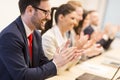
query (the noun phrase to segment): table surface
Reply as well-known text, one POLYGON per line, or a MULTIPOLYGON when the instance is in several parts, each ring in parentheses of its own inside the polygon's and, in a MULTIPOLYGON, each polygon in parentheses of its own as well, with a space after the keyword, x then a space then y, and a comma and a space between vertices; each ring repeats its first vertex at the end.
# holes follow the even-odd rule
MULTIPOLYGON (((47 80, 74 80, 79 76, 85 73, 89 73, 93 74, 107 78, 111 79, 115 73, 118 68, 119 67, 109 65, 103 64, 103 59, 105 58, 104 55, 105 54, 107 53, 108 54, 112 52, 112 53, 117 50, 112 51, 111 49, 111 51, 103 53, 102 55, 98 56, 83 62, 80 62, 80 63, 76 65, 69 69, 71 70, 67 71, 64 71, 60 74, 56 76, 46 79, 47 80)), ((116 77, 120 76, 120 70, 115 77, 116 80, 116 77)), ((116 51, 119 52, 120 52, 120 50, 116 51)))

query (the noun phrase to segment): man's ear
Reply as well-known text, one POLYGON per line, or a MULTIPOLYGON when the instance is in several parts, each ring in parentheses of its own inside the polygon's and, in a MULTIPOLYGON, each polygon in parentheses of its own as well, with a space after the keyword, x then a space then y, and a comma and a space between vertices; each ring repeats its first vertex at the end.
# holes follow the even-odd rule
POLYGON ((25 11, 27 14, 32 15, 34 14, 35 10, 30 4, 29 6, 27 6, 25 11))

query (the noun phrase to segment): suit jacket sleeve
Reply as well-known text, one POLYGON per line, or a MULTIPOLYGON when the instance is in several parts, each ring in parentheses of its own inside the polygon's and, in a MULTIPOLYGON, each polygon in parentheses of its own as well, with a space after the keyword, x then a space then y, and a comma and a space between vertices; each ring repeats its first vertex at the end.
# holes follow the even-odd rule
POLYGON ((96 43, 99 43, 105 50, 109 49, 110 46, 114 39, 110 39, 110 37, 106 42, 106 40, 102 38, 101 40, 96 43))

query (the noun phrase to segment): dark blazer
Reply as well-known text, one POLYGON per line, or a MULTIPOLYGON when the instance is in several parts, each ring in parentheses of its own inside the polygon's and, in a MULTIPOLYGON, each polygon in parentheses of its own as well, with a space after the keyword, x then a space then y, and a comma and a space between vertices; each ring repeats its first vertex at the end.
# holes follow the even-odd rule
POLYGON ((94 30, 91 26, 90 24, 88 27, 87 27, 83 30, 84 34, 89 36, 88 40, 89 39, 90 39, 92 34, 94 31, 94 30))
POLYGON ((56 75, 57 72, 55 64, 51 61, 48 60, 45 56, 42 48, 41 41, 41 36, 39 32, 35 31, 34 30, 33 39, 33 60, 31 64, 30 60, 28 47, 27 38, 23 24, 21 20, 21 17, 19 17, 7 27, 0 33, 0 80, 44 80, 44 79, 54 75, 56 75))

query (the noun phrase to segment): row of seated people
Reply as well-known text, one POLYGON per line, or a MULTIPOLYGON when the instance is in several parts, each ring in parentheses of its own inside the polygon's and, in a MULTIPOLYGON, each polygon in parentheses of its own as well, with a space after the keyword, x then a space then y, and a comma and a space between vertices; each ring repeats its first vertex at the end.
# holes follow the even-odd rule
POLYGON ((60 73, 60 71, 69 69, 72 66, 78 63, 80 59, 83 60, 87 60, 85 59, 91 58, 100 54, 105 50, 109 49, 110 44, 111 44, 114 39, 114 37, 117 31, 118 31, 118 27, 114 27, 114 29, 112 25, 107 25, 103 31, 100 29, 99 24, 99 16, 98 12, 94 10, 88 11, 84 10, 80 2, 76 1, 68 1, 67 5, 65 4, 64 4, 57 8, 58 7, 53 7, 52 10, 52 14, 51 12, 52 19, 46 23, 46 29, 43 33, 42 31, 42 37, 43 47, 45 54, 48 58, 48 59, 52 59, 55 53, 56 49, 59 49, 59 47, 63 46, 64 43, 68 40, 70 40, 70 45, 68 46, 77 46, 77 48, 79 48, 81 52, 81 55, 77 60, 73 61, 70 62, 60 69, 58 73, 60 73), (53 18, 55 18, 55 23, 53 26, 53 18), (72 8, 73 6, 75 9, 74 11, 72 8), (68 6, 71 5, 72 7, 68 6), (110 30, 111 29, 113 30, 110 30))
POLYGON ((102 46, 100 45, 96 45, 97 38, 96 40, 96 38, 89 35, 84 34, 84 33, 81 28, 79 34, 72 34, 71 32, 75 26, 78 26, 80 21, 83 20, 83 9, 81 5, 78 1, 73 0, 67 3, 62 5, 59 7, 53 9, 57 9, 55 13, 55 25, 50 24, 50 26, 47 22, 49 29, 50 28, 48 31, 43 34, 42 39, 38 30, 44 30, 44 26, 47 21, 51 19, 50 12, 51 14, 51 8, 49 2, 49 0, 19 0, 19 2, 20 16, 6 27, 6 28, 1 31, 0 36, 0 80, 45 80, 45 79, 56 75, 60 71, 69 69, 70 67, 78 63, 81 58, 82 55, 85 55, 89 57, 93 56, 102 52, 102 46), (95 53, 96 50, 96 54, 89 55, 88 53, 95 53), (71 39, 71 35, 74 39, 74 40, 71 39), (68 36, 67 33, 71 33, 68 36), (42 45, 43 43, 43 47, 42 49, 42 45))

